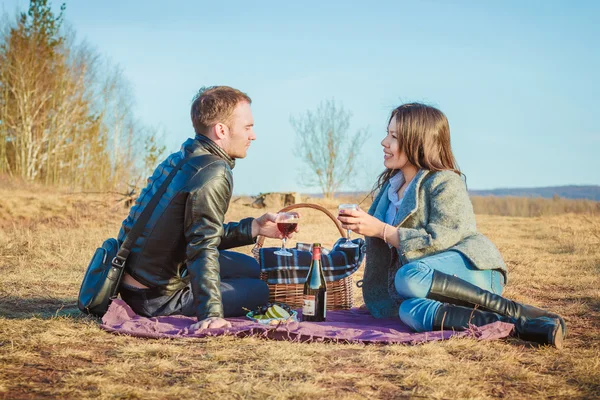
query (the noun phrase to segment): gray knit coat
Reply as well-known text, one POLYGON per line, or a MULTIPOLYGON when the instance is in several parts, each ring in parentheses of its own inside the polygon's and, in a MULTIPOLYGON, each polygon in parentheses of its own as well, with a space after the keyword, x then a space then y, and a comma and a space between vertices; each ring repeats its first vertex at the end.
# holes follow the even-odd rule
MULTIPOLYGON (((445 251, 452 250, 458 251, 468 258, 476 269, 499 269, 506 279, 507 269, 502 257, 495 245, 483 235, 477 232, 474 211, 464 182, 459 175, 451 171, 442 171, 436 172, 421 170, 417 174, 405 194, 394 221, 400 241, 398 248, 390 247, 381 239, 373 237, 366 237, 366 264, 362 287, 365 304, 372 315, 378 318, 398 317, 399 304, 403 301, 395 289, 394 282, 395 275, 399 268, 410 262, 445 251)), ((369 210, 369 214, 383 221, 389 205, 388 193, 389 182, 383 186, 369 210)))

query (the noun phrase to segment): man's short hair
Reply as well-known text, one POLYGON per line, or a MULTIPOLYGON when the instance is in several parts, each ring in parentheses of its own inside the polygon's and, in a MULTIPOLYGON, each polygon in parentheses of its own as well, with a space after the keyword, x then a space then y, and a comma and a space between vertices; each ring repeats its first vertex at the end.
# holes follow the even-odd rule
POLYGON ((236 89, 226 86, 213 86, 209 87, 202 87, 194 97, 191 108, 191 118, 195 133, 205 135, 209 128, 220 122, 229 126, 231 116, 236 106, 241 102, 247 102, 251 105, 251 100, 248 95, 236 89))

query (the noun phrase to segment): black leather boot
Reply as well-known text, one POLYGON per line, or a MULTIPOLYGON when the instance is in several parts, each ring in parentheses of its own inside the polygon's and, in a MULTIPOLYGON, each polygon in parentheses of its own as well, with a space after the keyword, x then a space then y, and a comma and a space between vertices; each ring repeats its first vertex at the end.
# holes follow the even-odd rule
POLYGON ((527 319, 542 317, 546 317, 559 320, 562 330, 562 336, 566 338, 567 330, 566 325, 563 319, 558 315, 536 307, 519 303, 508 299, 481 288, 457 277, 434 270, 433 275, 432 286, 427 298, 453 304, 465 306, 470 308, 475 307, 517 319, 524 317, 527 319))
POLYGON ((538 343, 552 345, 559 349, 562 348, 563 337, 560 319, 543 316, 529 319, 524 317, 516 318, 505 316, 492 312, 444 303, 439 308, 434 319, 433 330, 463 330, 468 329, 469 325, 480 326, 499 321, 506 322, 514 324, 515 328, 513 334, 521 339, 538 343))

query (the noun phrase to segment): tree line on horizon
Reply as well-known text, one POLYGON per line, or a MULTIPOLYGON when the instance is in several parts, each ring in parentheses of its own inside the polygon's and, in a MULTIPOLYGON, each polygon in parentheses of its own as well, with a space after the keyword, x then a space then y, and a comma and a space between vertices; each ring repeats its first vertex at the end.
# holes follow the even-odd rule
POLYGON ((53 13, 47 0, 31 0, 27 13, 18 13, 14 19, 4 14, 0 37, 0 174, 27 182, 69 187, 74 190, 124 190, 141 177, 149 165, 153 166, 165 148, 158 142, 157 129, 145 126, 135 119, 130 86, 119 68, 112 65, 84 42, 77 41, 75 32, 63 26, 65 7, 63 3, 58 16, 53 13))

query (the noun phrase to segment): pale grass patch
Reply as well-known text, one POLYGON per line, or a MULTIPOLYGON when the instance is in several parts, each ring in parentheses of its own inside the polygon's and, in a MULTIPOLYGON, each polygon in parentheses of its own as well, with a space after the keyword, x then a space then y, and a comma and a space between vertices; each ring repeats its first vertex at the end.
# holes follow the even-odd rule
POLYGON ((155 341, 150 341, 150 342, 143 340, 133 342, 126 345, 119 349, 119 355, 127 359, 146 359, 150 358, 165 359, 181 356, 186 351, 190 350, 177 347, 169 346, 171 340, 165 340, 163 339, 155 341))
MULTIPOLYGON (((258 338, 219 337, 197 340, 153 340, 114 335, 100 330, 97 319, 79 316, 75 302, 82 275, 95 248, 107 237, 115 236, 128 210, 114 207, 116 199, 106 196, 72 195, 0 190, 0 379, 0 398, 110 398, 157 399, 202 398, 298 399, 419 398, 594 398, 600 391, 600 216, 572 214, 531 218, 477 215, 479 229, 498 245, 511 271, 505 294, 517 300, 556 311, 565 317, 570 331, 563 350, 534 346, 516 339, 486 342, 460 338, 414 346, 274 342, 258 338)), ((332 222, 317 211, 302 210, 301 232, 289 244, 318 241, 329 247, 340 236, 332 222)), ((234 202, 225 218, 232 220, 278 210, 258 210, 234 202)), ((338 200, 321 203, 336 215, 338 200)), ((355 305, 363 304, 360 289, 354 288, 355 305)), ((363 278, 363 267, 352 277, 355 282, 363 278)), ((267 239, 266 246, 279 246, 281 242, 267 239)), ((251 245, 238 250, 250 255, 251 245)))

